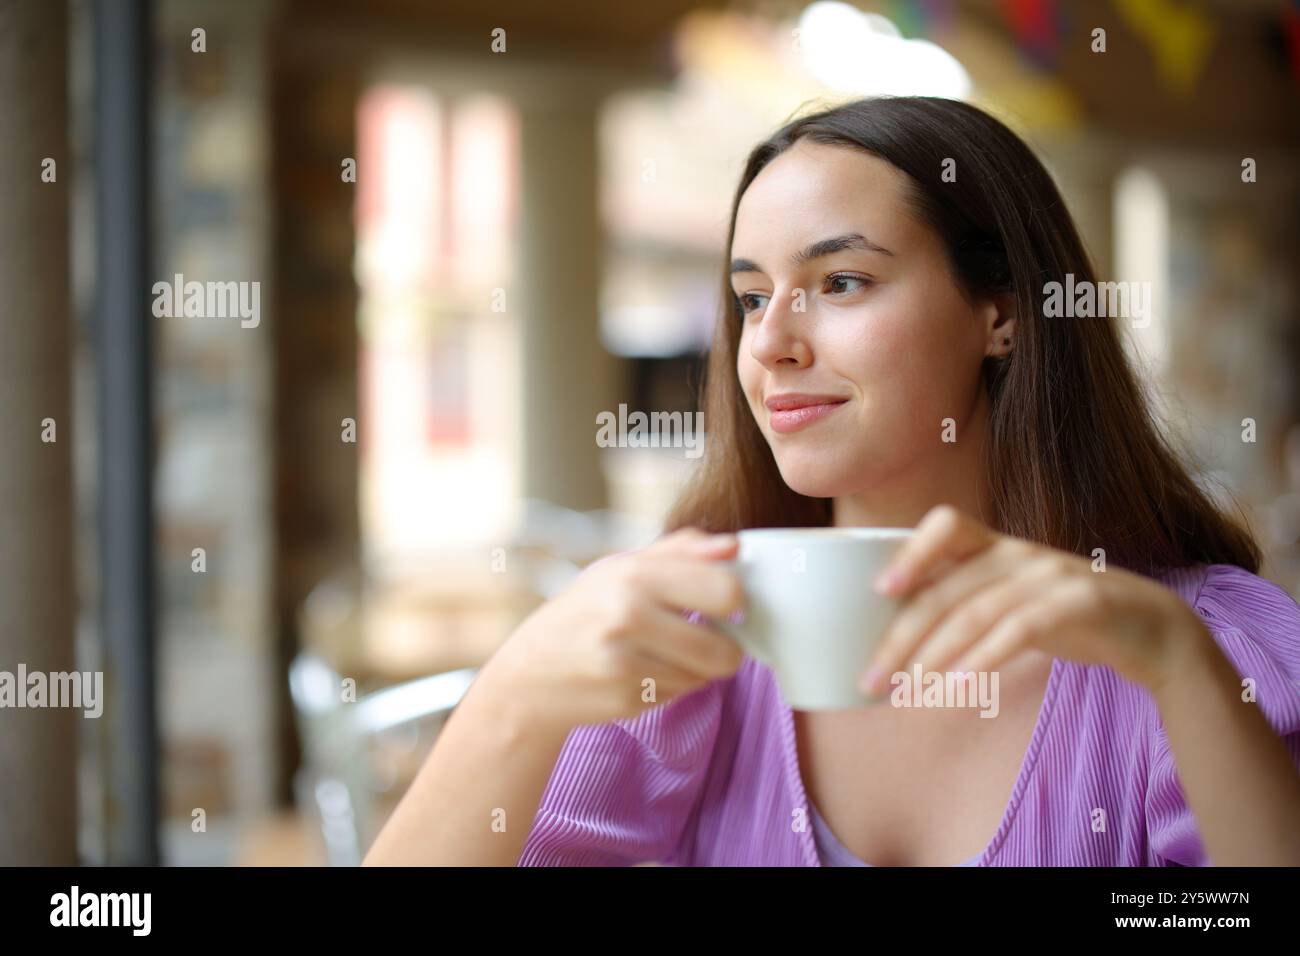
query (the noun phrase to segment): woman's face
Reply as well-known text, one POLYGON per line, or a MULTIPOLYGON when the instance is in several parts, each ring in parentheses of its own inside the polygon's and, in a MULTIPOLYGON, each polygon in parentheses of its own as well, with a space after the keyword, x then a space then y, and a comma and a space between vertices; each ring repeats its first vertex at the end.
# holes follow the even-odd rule
POLYGON ((800 140, 765 167, 742 196, 736 218, 731 283, 744 311, 737 361, 739 380, 753 416, 768 441, 785 482, 800 494, 818 497, 852 495, 906 483, 953 460, 953 444, 980 438, 962 431, 982 409, 981 362, 1005 332, 993 329, 996 306, 966 301, 951 276, 940 237, 916 219, 905 200, 906 175, 883 160, 859 151, 800 140), (781 396, 792 396, 785 405, 805 405, 803 410, 782 410, 781 396), (945 418, 954 420, 945 443, 945 418))

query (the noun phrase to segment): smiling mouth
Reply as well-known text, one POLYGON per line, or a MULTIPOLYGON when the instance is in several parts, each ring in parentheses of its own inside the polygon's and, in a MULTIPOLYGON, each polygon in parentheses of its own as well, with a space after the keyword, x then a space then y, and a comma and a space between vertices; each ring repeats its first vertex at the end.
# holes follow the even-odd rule
POLYGON ((837 409, 847 403, 847 399, 799 406, 794 408, 770 411, 769 420, 772 430, 782 434, 791 433, 814 423, 832 414, 837 409))

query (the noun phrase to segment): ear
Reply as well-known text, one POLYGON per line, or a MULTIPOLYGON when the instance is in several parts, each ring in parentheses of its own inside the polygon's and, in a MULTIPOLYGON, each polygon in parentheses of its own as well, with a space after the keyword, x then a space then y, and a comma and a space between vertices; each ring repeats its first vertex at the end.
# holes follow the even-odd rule
POLYGON ((979 314, 983 323, 986 341, 985 356, 1000 358, 1008 356, 1016 346, 1016 336, 1015 295, 1010 292, 996 294, 984 300, 979 308, 979 314))

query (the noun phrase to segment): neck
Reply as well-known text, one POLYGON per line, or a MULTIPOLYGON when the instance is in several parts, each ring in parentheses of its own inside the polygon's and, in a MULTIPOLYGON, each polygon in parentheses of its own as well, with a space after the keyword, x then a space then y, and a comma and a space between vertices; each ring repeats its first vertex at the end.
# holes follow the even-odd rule
POLYGON ((836 527, 915 527, 929 510, 939 504, 949 504, 989 525, 993 525, 993 507, 989 488, 984 480, 981 451, 989 436, 989 412, 987 396, 981 387, 975 406, 965 421, 957 421, 956 441, 949 443, 940 442, 933 451, 918 458, 905 469, 866 490, 834 499, 832 525, 836 527))

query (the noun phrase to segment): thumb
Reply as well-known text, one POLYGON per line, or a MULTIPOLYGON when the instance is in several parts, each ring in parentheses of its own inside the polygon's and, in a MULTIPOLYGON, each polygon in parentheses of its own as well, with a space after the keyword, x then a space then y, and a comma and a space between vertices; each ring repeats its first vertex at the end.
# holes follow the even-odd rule
POLYGON ((722 533, 703 537, 696 545, 696 553, 709 556, 720 557, 731 555, 738 549, 739 539, 734 533, 722 533))
POLYGON ((738 547, 738 540, 733 533, 709 534, 694 528, 681 529, 658 542, 661 553, 697 557, 726 557, 738 547))

